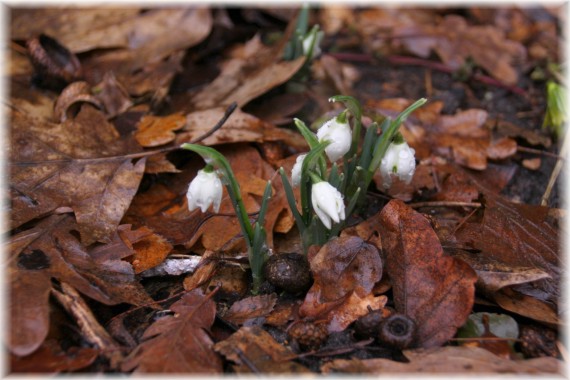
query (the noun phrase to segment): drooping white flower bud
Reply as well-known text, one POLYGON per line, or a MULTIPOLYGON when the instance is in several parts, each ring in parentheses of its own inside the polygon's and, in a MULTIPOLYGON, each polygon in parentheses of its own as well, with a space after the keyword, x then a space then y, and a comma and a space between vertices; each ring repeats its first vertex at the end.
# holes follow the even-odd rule
POLYGON ((303 54, 305 55, 309 54, 309 51, 311 48, 313 45, 313 49, 310 56, 306 59, 311 59, 320 55, 321 53, 320 43, 324 35, 323 31, 312 31, 307 34, 304 38, 302 42, 303 48, 303 54), (313 44, 314 41, 314 45, 313 44))
POLYGON ((317 132, 317 137, 320 142, 327 140, 331 142, 325 149, 325 153, 331 162, 335 162, 344 156, 350 149, 352 138, 352 132, 346 118, 346 114, 342 112, 342 114, 328 121, 321 126, 317 132))
POLYGON ((311 198, 312 204, 314 211, 327 229, 331 229, 331 220, 337 223, 345 219, 345 207, 342 194, 337 189, 327 182, 322 181, 312 185, 311 198))
POLYGON ((292 169, 291 176, 292 184, 294 187, 299 186, 301 179, 301 171, 303 162, 307 154, 300 154, 296 159, 296 161, 292 169))
POLYGON ((388 189, 392 183, 392 175, 396 176, 401 180, 408 184, 410 183, 414 174, 416 166, 415 157, 415 150, 409 147, 407 143, 402 141, 401 143, 393 142, 390 144, 380 164, 380 170, 383 180, 383 186, 388 189))
POLYGON ((192 211, 199 207, 203 213, 212 205, 214 212, 218 213, 222 197, 222 183, 216 172, 210 169, 205 168, 204 170, 199 170, 196 176, 189 186, 187 194, 188 204, 189 210, 192 211))

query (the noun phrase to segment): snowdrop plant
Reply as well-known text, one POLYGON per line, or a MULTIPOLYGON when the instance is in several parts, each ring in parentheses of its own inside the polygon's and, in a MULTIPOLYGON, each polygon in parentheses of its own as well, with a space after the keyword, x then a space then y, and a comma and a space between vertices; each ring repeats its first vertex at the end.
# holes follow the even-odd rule
POLYGON ((343 102, 347 108, 337 116, 327 121, 314 134, 300 119, 295 119, 295 124, 309 145, 310 151, 298 157, 291 173, 291 184, 283 168, 279 169, 289 205, 300 233, 305 251, 313 244, 322 245, 331 238, 337 236, 344 225, 347 216, 351 215, 357 205, 363 205, 366 191, 376 171, 380 170, 386 188, 391 186, 393 176, 410 183, 415 170, 415 152, 408 145, 398 131, 401 124, 412 112, 424 104, 427 100, 422 98, 409 106, 394 121, 387 117, 380 125, 375 122, 370 125, 362 137, 362 109, 359 102, 353 97, 339 95, 328 99, 333 102, 343 102), (300 187, 300 211, 292 187, 300 187))
POLYGON ((250 220, 244 205, 239 185, 228 161, 221 153, 212 148, 194 144, 184 143, 181 148, 196 152, 204 159, 207 164, 204 169, 200 170, 189 186, 187 195, 190 212, 199 207, 203 213, 212 205, 215 213, 219 211, 222 195, 222 182, 226 187, 247 245, 249 261, 253 279, 252 293, 256 295, 263 280, 263 265, 270 253, 266 243, 266 232, 264 226, 264 221, 269 199, 272 194, 271 181, 267 182, 257 219, 253 224, 250 220))

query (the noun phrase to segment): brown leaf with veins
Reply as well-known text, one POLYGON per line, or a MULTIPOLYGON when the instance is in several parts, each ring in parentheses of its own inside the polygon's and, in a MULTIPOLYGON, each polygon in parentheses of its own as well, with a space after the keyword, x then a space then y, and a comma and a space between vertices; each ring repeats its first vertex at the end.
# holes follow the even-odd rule
POLYGON ((10 316, 11 324, 10 351, 21 356, 26 355, 36 350, 47 336, 49 323, 49 313, 48 300, 53 278, 68 283, 84 294, 104 304, 111 305, 124 302, 137 305, 148 303, 152 301, 135 277, 130 263, 115 259, 106 259, 106 255, 95 255, 85 249, 76 236, 78 227, 73 218, 67 215, 54 215, 43 220, 32 229, 21 232, 12 238, 10 254, 12 258, 9 269, 10 289, 10 316))
POLYGON ((169 308, 177 314, 163 317, 152 324, 144 333, 142 337, 143 341, 122 364, 122 371, 130 371, 135 369, 134 373, 165 373, 212 374, 221 373, 223 369, 221 359, 213 350, 214 343, 209 335, 209 331, 214 322, 216 311, 216 304, 208 297, 204 296, 200 288, 186 294, 169 308))
POLYGON ((447 346, 430 349, 405 350, 404 355, 410 362, 404 363, 388 359, 368 359, 364 360, 354 359, 349 360, 339 359, 327 363, 321 367, 322 372, 326 374, 334 373, 373 374, 379 374, 383 375, 390 374, 443 374, 450 375, 463 374, 467 375, 484 374, 511 373, 533 375, 544 373, 560 373, 563 367, 563 362, 554 358, 549 357, 524 360, 510 360, 501 358, 482 348, 476 347, 447 346))
POLYGON ((172 250, 173 246, 163 237, 155 233, 150 229, 144 226, 134 231, 125 229, 118 232, 121 237, 132 249, 134 253, 129 261, 132 263, 135 273, 138 274, 156 266, 162 263, 172 250))
POLYGON ((265 316, 272 312, 277 300, 277 295, 273 293, 271 294, 256 296, 245 298, 234 303, 223 317, 226 320, 237 325, 241 325, 252 319, 265 316))
POLYGON ((395 307, 397 311, 407 315, 415 321, 417 327, 415 345, 419 347, 431 347, 441 345, 454 336, 456 329, 463 325, 472 309, 474 301, 476 274, 469 265, 462 261, 449 256, 445 256, 438 238, 427 219, 400 201, 392 199, 381 212, 381 222, 383 227, 380 231, 386 264, 386 272, 392 281, 395 307))
POLYGON ((60 124, 38 122, 18 112, 13 113, 11 121, 10 174, 10 189, 12 205, 11 228, 15 228, 28 221, 50 213, 59 207, 70 207, 74 210, 83 242, 88 245, 96 241, 109 242, 137 190, 144 171, 145 159, 141 159, 133 164, 131 159, 119 157, 130 148, 127 141, 120 140, 117 132, 100 112, 87 105, 83 105, 78 115, 73 119, 60 124), (112 159, 104 159, 111 156, 117 157, 112 159))

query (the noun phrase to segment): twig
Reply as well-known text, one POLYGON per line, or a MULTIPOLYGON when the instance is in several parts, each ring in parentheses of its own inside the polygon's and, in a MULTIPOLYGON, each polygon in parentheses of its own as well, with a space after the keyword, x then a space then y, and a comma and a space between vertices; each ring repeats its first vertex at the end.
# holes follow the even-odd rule
MULTIPOLYGON (((390 63, 404 65, 412 65, 424 67, 443 72, 453 74, 456 70, 442 63, 418 58, 394 55, 387 58, 390 63)), ((485 84, 506 89, 516 94, 523 96, 528 96, 525 90, 517 86, 508 85, 493 78, 482 74, 474 73, 472 79, 485 84)))
MULTIPOLYGON (((558 158, 557 161, 549 180, 546 190, 542 197, 541 204, 543 206, 547 206, 550 195, 558 177, 562 169, 563 163, 564 165, 564 160, 558 158)), ((567 153, 568 147, 569 133, 566 133, 563 140, 562 147, 560 151, 560 156, 565 157, 567 153)))
POLYGON ((517 151, 541 155, 550 157, 565 161, 567 159, 566 158, 560 155, 546 151, 526 147, 518 146, 517 147, 517 151))
POLYGON ((65 309, 70 314, 75 318, 86 340, 100 350, 102 355, 109 359, 111 368, 116 369, 124 358, 121 348, 103 327, 99 323, 79 293, 71 286, 63 282, 61 284, 61 291, 52 288, 52 293, 54 296, 65 309))
POLYGON ((256 366, 245 354, 239 347, 234 347, 234 351, 245 366, 246 365, 253 373, 257 374, 261 374, 261 372, 256 366))
MULTIPOLYGON (((141 158, 163 153, 167 153, 179 149, 179 146, 172 146, 150 151, 114 156, 94 158, 86 158, 55 160, 34 161, 18 162, 10 162, 9 165, 14 166, 31 166, 41 164, 48 164, 67 163, 72 161, 85 164, 109 161, 141 158)), ((237 107, 237 103, 233 102, 226 110, 224 114, 217 124, 207 132, 193 140, 189 142, 194 144, 202 141, 214 133, 221 128, 237 107)))
POLYGON ((469 207, 480 208, 482 205, 478 202, 470 202, 448 201, 429 201, 425 202, 421 202, 411 203, 407 205, 413 208, 430 207, 469 207))

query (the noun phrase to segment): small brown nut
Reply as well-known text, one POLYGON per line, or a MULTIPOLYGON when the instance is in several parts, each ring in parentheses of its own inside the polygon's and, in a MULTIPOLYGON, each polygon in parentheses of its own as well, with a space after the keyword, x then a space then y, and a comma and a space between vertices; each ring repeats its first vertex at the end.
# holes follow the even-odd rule
POLYGON ((380 323, 380 331, 378 337, 379 341, 393 348, 400 349, 404 349, 410 346, 414 340, 416 328, 415 322, 407 316, 399 313, 396 313, 391 315, 380 323))
POLYGON ((295 339, 302 347, 310 349, 315 349, 321 346, 325 342, 328 337, 328 331, 326 325, 321 323, 317 324, 309 321, 300 321, 292 324, 288 331, 288 335, 290 339, 295 339))
POLYGON ((265 264, 264 270, 267 281, 278 288, 293 294, 299 293, 308 290, 312 282, 309 264, 305 256, 297 253, 284 253, 280 254, 276 254, 270 257, 265 264))

